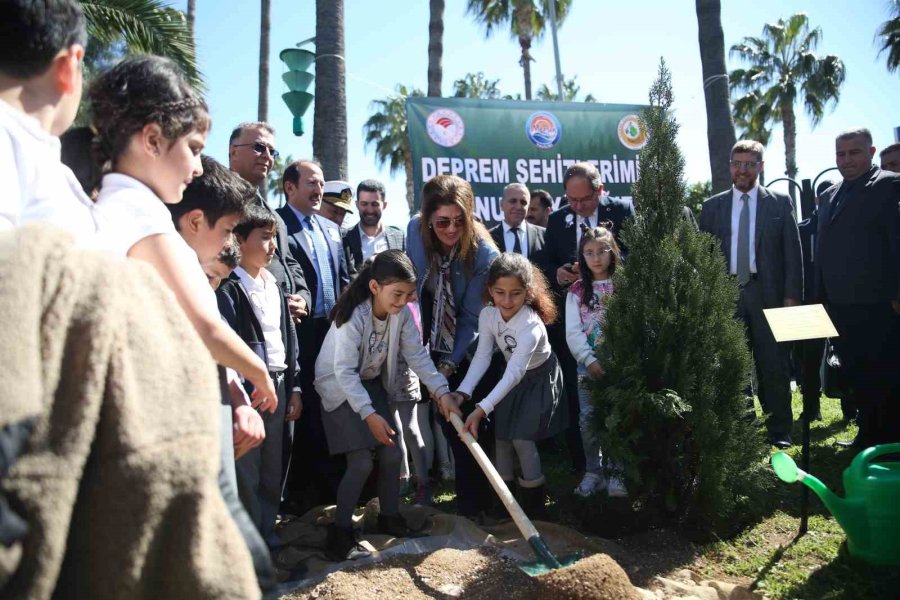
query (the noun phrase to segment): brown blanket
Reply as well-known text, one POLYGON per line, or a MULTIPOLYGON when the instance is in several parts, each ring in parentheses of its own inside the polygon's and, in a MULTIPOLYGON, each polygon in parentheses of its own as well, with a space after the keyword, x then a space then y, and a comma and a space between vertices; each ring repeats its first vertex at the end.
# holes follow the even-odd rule
POLYGON ((168 289, 148 265, 75 249, 63 232, 40 224, 0 234, 0 418, 0 426, 36 414, 38 423, 25 451, 1 487, 18 512, 26 517, 31 530, 21 545, 21 559, 6 550, 0 564, 0 598, 128 598, 259 598, 250 556, 217 488, 219 387, 213 361, 168 289))

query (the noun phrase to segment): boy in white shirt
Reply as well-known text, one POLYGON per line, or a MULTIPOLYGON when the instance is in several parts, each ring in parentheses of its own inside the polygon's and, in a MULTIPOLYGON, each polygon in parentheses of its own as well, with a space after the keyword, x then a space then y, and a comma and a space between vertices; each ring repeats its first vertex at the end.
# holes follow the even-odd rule
POLYGON ((228 279, 223 281, 216 293, 222 314, 239 335, 267 364, 279 397, 278 409, 273 413, 263 415, 266 437, 262 444, 236 462, 240 497, 268 543, 276 542, 272 537, 288 466, 294 421, 301 415, 301 403, 297 337, 284 292, 267 268, 275 254, 277 224, 273 213, 257 205, 248 205, 244 219, 234 230, 241 252, 240 264, 228 279), (283 443, 286 435, 289 443, 283 443))
POLYGON ((66 131, 74 120, 82 94, 82 64, 86 39, 85 19, 79 3, 73 0, 46 0, 39 2, 24 0, 4 0, 0 5, 0 37, 3 41, 3 50, 0 54, 0 231, 30 221, 48 221, 70 231, 80 243, 90 243, 96 230, 91 203, 72 172, 61 163, 59 135, 66 131))

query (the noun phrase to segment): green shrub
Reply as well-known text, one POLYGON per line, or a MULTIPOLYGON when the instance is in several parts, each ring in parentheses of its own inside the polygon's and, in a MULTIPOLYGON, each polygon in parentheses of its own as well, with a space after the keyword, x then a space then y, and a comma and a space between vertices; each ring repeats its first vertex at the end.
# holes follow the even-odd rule
POLYGON ((746 510, 749 500, 766 478, 763 472, 767 448, 756 424, 751 421, 743 391, 748 378, 750 361, 742 326, 734 317, 738 287, 727 275, 718 244, 710 235, 699 233, 680 216, 685 199, 684 161, 676 142, 678 126, 671 111, 672 99, 671 77, 663 61, 650 92, 650 106, 641 115, 650 139, 641 153, 641 169, 633 192, 641 211, 623 230, 623 240, 629 251, 624 267, 615 274, 616 293, 609 300, 604 342, 597 351, 607 375, 594 388, 596 406, 594 424, 605 455, 618 466, 633 499, 681 524, 710 531, 746 510))

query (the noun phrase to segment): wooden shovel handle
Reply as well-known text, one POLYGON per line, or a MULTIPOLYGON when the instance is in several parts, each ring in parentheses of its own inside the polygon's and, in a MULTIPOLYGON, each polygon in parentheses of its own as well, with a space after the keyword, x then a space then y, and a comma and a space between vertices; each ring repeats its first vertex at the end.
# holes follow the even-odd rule
POLYGON ((464 424, 458 415, 454 413, 450 413, 451 422, 474 457, 525 539, 529 540, 540 534, 525 514, 494 466, 481 447, 471 434, 463 431, 464 424))

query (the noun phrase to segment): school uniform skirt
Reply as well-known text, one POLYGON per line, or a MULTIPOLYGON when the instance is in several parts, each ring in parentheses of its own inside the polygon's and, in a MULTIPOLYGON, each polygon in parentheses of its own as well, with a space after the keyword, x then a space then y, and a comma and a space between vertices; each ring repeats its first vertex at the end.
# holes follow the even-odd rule
POLYGON ((502 440, 542 440, 565 430, 568 425, 568 411, 561 369, 555 354, 551 354, 543 364, 527 371, 522 379, 496 406, 493 416, 496 438, 502 440))
MULTIPOLYGON (((343 454, 355 450, 378 447, 380 443, 374 438, 367 424, 352 408, 349 403, 345 401, 336 409, 330 412, 322 411, 322 419, 330 454, 334 455, 343 454)), ((387 394, 380 379, 363 380, 362 384, 368 393, 376 413, 386 420, 389 425, 394 426, 394 420, 389 409, 387 394)))

